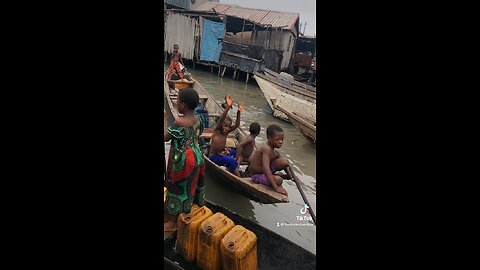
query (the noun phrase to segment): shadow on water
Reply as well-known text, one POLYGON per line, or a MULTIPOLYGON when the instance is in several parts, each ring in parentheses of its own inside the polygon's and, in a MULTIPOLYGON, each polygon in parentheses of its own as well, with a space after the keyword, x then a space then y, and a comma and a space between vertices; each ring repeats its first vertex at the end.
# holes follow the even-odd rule
POLYGON ((206 199, 214 203, 222 206, 233 211, 242 216, 250 219, 257 222, 255 215, 253 204, 249 198, 243 195, 238 191, 233 188, 226 183, 219 179, 214 175, 214 172, 206 172, 206 199), (225 199, 230 198, 232 199, 225 199))

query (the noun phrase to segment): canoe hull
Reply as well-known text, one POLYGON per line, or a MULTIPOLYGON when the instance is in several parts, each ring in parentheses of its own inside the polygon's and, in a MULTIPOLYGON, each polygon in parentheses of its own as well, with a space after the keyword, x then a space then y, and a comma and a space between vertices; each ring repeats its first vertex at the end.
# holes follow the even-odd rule
POLYGON ((289 122, 289 118, 282 112, 276 109, 275 106, 277 105, 287 109, 289 111, 295 111, 314 119, 316 119, 316 101, 311 98, 302 97, 301 95, 294 95, 282 90, 281 87, 269 81, 263 77, 256 75, 254 77, 257 82, 267 101, 269 105, 273 112, 273 115, 278 118, 289 122))
POLYGON ((210 160, 208 157, 204 156, 206 167, 208 171, 213 171, 216 177, 225 183, 234 188, 242 192, 249 197, 254 200, 258 202, 266 204, 277 203, 285 203, 289 202, 288 196, 275 192, 274 190, 261 184, 253 183, 251 178, 240 178, 236 176, 228 171, 220 167, 210 160))
POLYGON ((296 127, 307 140, 314 144, 316 144, 316 125, 314 121, 306 117, 295 112, 290 112, 280 106, 277 105, 276 108, 277 110, 282 112, 283 113, 288 117, 290 122, 296 127))

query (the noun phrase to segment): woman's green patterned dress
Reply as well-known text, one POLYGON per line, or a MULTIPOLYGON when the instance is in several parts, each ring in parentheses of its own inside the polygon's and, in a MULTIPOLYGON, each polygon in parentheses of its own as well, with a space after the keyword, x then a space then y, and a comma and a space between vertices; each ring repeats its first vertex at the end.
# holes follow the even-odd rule
POLYGON ((205 189, 204 185, 205 171, 205 166, 203 156, 199 145, 200 137, 204 129, 202 116, 196 115, 198 122, 193 126, 187 127, 183 127, 172 125, 167 130, 171 137, 171 144, 167 168, 167 174, 168 178, 166 182, 167 192, 165 206, 167 212, 171 215, 177 215, 183 212, 189 213, 193 203, 202 206, 205 204, 205 189))

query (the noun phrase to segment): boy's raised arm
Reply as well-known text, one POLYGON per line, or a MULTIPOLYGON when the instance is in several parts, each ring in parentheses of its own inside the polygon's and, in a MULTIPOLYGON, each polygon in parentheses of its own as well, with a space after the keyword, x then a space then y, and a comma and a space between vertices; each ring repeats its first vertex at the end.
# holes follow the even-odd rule
POLYGON ((230 108, 232 107, 233 103, 233 99, 231 96, 227 95, 225 98, 226 104, 226 106, 222 114, 221 115, 219 120, 215 128, 216 130, 220 129, 227 115, 230 108))
POLYGON ((231 131, 232 131, 239 127, 240 123, 240 119, 241 111, 242 113, 244 109, 243 104, 239 103, 238 104, 237 117, 234 126, 232 126, 231 131))

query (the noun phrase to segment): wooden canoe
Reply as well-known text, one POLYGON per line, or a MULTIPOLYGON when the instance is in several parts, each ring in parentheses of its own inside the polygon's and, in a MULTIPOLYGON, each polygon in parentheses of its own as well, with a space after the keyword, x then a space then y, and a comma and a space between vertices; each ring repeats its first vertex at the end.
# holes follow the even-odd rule
MULTIPOLYGON (((314 93, 316 93, 316 87, 313 87, 307 84, 295 80, 295 77, 289 74, 286 75, 290 77, 286 86, 289 88, 300 90, 307 91, 314 93)), ((265 76, 273 79, 277 79, 281 74, 275 72, 269 69, 266 69, 262 72, 265 76)), ((308 77, 304 79, 308 80, 308 77)))
POLYGON ((254 72, 254 78, 262 91, 272 111, 274 116, 285 121, 289 121, 289 118, 282 112, 276 109, 275 106, 278 105, 290 111, 295 111, 316 121, 316 93, 299 87, 290 87, 280 82, 274 77, 258 72, 254 72))
POLYGON ((314 144, 316 144, 316 122, 309 118, 295 112, 289 112, 281 107, 277 105, 276 108, 277 109, 282 112, 288 117, 290 121, 302 134, 308 140, 314 144))
MULTIPOLYGON (((250 177, 238 177, 227 170, 217 165, 210 160, 207 155, 208 152, 203 152, 207 170, 214 171, 216 176, 219 176, 214 178, 221 180, 237 190, 241 191, 249 197, 259 202, 267 204, 270 203, 285 203, 289 201, 287 195, 280 194, 271 188, 262 184, 255 184, 250 177)), ((192 86, 197 92, 199 94, 200 100, 209 114, 209 126, 213 127, 215 124, 214 120, 218 119, 218 118, 224 110, 219 103, 204 89, 198 81, 192 86)), ((169 88, 170 86, 165 77, 164 90, 167 99, 167 103, 173 116, 178 118, 179 114, 176 108, 177 91, 169 88)), ((227 144, 234 145, 248 136, 240 127, 236 130, 236 134, 232 133, 228 136, 227 144)), ((212 133, 212 129, 205 129, 201 137, 207 141, 210 140, 212 133)))
MULTIPOLYGON (((258 269, 265 270, 278 270, 289 269, 304 270, 316 269, 316 255, 274 232, 219 205, 206 200, 206 206, 215 213, 220 212, 232 220, 236 225, 240 225, 253 232, 257 238, 257 253, 258 269)), ((164 265, 165 269, 191 270, 201 269, 193 263, 186 262, 181 255, 175 252, 174 248, 176 239, 174 234, 169 234, 169 238, 164 236, 164 265)))

